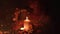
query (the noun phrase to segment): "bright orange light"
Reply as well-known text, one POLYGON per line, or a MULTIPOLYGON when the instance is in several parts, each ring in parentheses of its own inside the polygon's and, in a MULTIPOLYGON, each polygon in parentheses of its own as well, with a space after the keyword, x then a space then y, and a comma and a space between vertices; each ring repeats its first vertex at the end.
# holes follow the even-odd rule
POLYGON ((25 24, 24 26, 24 30, 27 31, 29 30, 29 25, 25 24))
POLYGON ((27 16, 26 19, 24 21, 24 30, 27 31, 29 30, 29 23, 30 21, 27 16))

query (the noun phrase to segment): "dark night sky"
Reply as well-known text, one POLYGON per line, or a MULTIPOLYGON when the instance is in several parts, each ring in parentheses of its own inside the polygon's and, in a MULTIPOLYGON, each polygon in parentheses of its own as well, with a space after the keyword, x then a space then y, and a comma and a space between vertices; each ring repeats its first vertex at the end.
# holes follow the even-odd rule
POLYGON ((0 1, 1 3, 1 7, 6 8, 8 8, 19 7, 23 5, 23 6, 26 5, 26 0, 22 1, 24 0, 2 0, 0 1))

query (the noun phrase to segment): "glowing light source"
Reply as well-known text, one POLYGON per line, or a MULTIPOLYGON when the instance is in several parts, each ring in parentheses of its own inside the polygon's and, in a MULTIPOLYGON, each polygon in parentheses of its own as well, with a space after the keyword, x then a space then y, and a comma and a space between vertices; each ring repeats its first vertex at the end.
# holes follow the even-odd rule
POLYGON ((23 21, 25 22, 30 22, 30 21, 27 16, 25 20, 23 21))
POLYGON ((27 31, 29 30, 29 23, 30 21, 27 16, 26 19, 24 21, 24 30, 27 31))
POLYGON ((21 29, 20 27, 20 30, 24 30, 23 26, 21 29))

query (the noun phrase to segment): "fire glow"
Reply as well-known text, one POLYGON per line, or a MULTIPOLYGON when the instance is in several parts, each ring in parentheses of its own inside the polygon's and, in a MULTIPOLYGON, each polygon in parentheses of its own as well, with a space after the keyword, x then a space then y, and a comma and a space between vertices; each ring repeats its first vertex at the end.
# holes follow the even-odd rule
POLYGON ((30 21, 27 16, 26 19, 24 21, 24 30, 27 31, 29 30, 29 23, 30 21))

